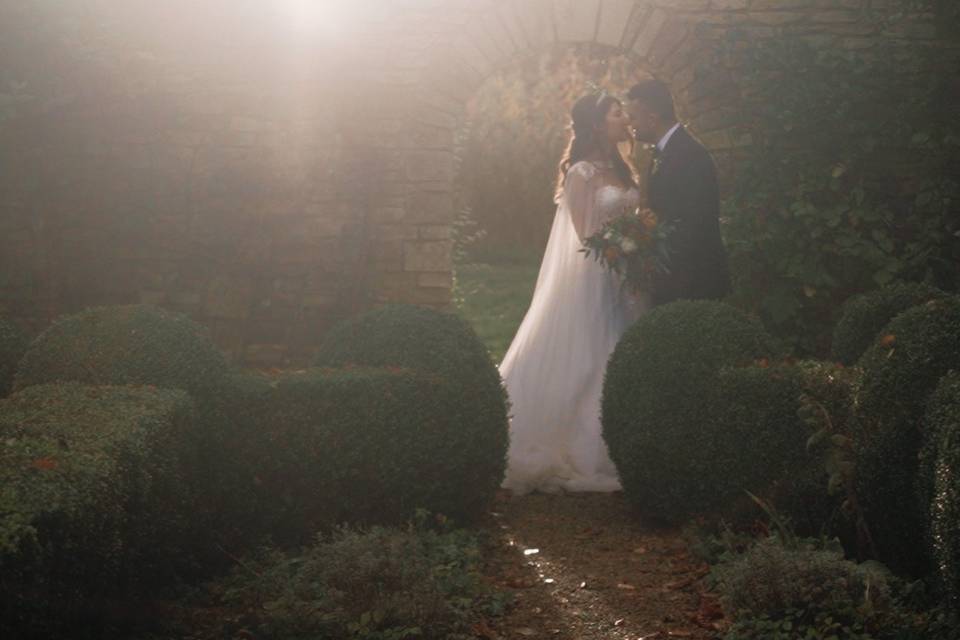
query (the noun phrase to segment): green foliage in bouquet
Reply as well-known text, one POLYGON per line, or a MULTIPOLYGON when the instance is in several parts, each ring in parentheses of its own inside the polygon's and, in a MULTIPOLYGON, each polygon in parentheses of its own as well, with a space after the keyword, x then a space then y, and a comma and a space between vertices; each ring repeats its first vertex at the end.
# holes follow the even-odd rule
POLYGON ((804 34, 756 41, 745 32, 730 30, 714 61, 702 70, 713 75, 723 64, 733 67, 745 101, 744 132, 754 141, 738 165, 730 196, 724 201, 724 236, 730 255, 736 303, 757 313, 778 337, 791 341, 799 354, 826 355, 835 311, 848 296, 896 281, 928 281, 950 292, 960 288, 960 219, 956 214, 960 185, 955 160, 960 144, 960 126, 953 112, 952 83, 957 74, 957 62, 923 43, 891 42, 862 51, 810 43, 804 34))
POLYGON ((960 368, 942 378, 930 400, 924 422, 927 441, 921 456, 921 468, 918 477, 918 492, 926 513, 928 541, 935 570, 947 601, 953 606, 960 605, 960 368))
POLYGON ((885 325, 897 315, 913 306, 943 297, 947 294, 933 286, 921 283, 895 283, 851 298, 844 303, 841 312, 841 317, 834 329, 832 343, 832 357, 838 362, 848 365, 854 364, 873 342, 882 336, 878 335, 885 325))
POLYGON ((192 529, 189 488, 183 483, 179 456, 186 432, 192 427, 192 403, 184 392, 140 387, 95 387, 66 383, 31 386, 0 402, 0 618, 16 630, 37 637, 83 611, 85 598, 156 589, 159 584, 170 581, 185 559, 183 546, 192 529))
POLYGON ((859 363, 864 372, 860 402, 857 459, 858 494, 881 559, 896 570, 922 576, 928 566, 923 542, 924 508, 916 492, 919 453, 923 444, 923 416, 925 399, 932 393, 942 376, 952 369, 960 369, 960 297, 952 296, 911 308, 895 317, 883 330, 884 337, 865 353, 859 363))
POLYGON ((255 449, 243 457, 256 460, 256 476, 264 497, 263 510, 273 514, 275 537, 284 542, 301 542, 316 532, 340 523, 381 524, 403 523, 421 507, 462 522, 479 517, 491 501, 495 477, 505 455, 505 445, 493 451, 479 443, 486 435, 477 429, 483 424, 470 421, 463 392, 438 377, 398 368, 384 369, 349 368, 345 370, 319 369, 283 377, 270 398, 261 441, 251 440, 255 449))
POLYGON ((731 306, 711 301, 681 301, 658 307, 644 316, 625 333, 608 363, 602 398, 603 435, 622 482, 627 498, 648 516, 674 521, 717 509, 717 491, 710 483, 724 474, 725 457, 714 457, 711 449, 722 434, 718 434, 713 412, 718 404, 720 370, 726 366, 741 366, 773 355, 770 340, 760 324, 731 306))
POLYGON ((492 499, 502 480, 505 469, 508 439, 507 398, 499 373, 482 342, 467 322, 457 315, 410 305, 389 305, 346 321, 333 328, 325 338, 316 359, 317 366, 334 368, 352 365, 371 367, 403 367, 441 378, 460 395, 459 405, 448 418, 458 427, 453 431, 461 447, 473 456, 469 468, 475 485, 472 491, 492 499))
POLYGON ((0 319, 0 397, 6 396, 12 389, 14 377, 19 362, 26 350, 29 342, 25 333, 17 326, 9 321, 0 319))
POLYGON ((640 210, 626 213, 605 223, 601 229, 583 241, 582 252, 603 264, 607 269, 622 276, 626 285, 638 290, 647 289, 654 274, 669 272, 669 236, 672 230, 670 226, 658 221, 655 214, 649 210, 640 210))
POLYGON ((247 627, 264 640, 304 640, 344 638, 363 640, 451 640, 472 638, 471 625, 486 616, 501 614, 509 599, 488 587, 480 574, 482 542, 476 534, 463 530, 435 530, 425 526, 426 514, 422 514, 417 525, 403 528, 340 529, 295 554, 267 551, 245 561, 233 574, 216 585, 226 606, 246 613, 247 627))

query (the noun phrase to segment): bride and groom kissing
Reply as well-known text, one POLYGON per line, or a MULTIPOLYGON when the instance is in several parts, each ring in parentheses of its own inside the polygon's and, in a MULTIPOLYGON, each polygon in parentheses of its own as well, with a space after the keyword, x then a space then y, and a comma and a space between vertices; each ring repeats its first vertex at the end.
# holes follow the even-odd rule
POLYGON ((599 412, 606 363, 626 328, 650 308, 681 299, 720 299, 729 292, 730 282, 719 227, 719 193, 715 165, 705 148, 677 121, 670 89, 658 79, 647 79, 633 86, 622 100, 604 92, 587 94, 576 101, 571 112, 572 134, 560 166, 555 201, 557 208, 529 308, 499 368, 511 403, 510 436, 507 471, 503 486, 518 494, 534 491, 617 491, 621 485, 603 439, 599 412), (581 254, 582 242, 626 209, 636 209, 644 200, 659 220, 671 226, 669 270, 655 274, 644 292, 621 286, 620 276, 581 254), (653 146, 644 199, 634 170, 620 152, 620 145, 635 141, 653 146))

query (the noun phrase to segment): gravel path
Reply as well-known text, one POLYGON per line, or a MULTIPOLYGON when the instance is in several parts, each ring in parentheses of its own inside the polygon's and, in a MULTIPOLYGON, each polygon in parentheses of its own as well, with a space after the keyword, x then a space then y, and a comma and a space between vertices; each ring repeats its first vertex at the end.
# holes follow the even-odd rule
POLYGON ((496 504, 491 524, 500 542, 489 567, 494 581, 502 588, 513 590, 518 601, 507 615, 476 628, 477 636, 500 640, 518 638, 666 640, 670 638, 714 639, 723 624, 715 598, 703 591, 700 580, 707 568, 690 557, 678 530, 649 527, 630 509, 621 493, 512 496, 504 491, 496 504))

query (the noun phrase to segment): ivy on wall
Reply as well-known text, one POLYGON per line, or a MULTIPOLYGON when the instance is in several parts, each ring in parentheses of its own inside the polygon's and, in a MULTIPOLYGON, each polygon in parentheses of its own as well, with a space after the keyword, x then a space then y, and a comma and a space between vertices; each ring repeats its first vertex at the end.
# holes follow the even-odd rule
POLYGON ((799 37, 757 43, 731 31, 716 52, 738 70, 754 144, 738 162, 730 195, 725 202, 725 235, 735 275, 737 303, 756 312, 801 354, 825 353, 835 310, 849 295, 894 281, 925 281, 950 290, 960 289, 960 170, 954 161, 960 151, 960 125, 954 115, 960 91, 958 61, 945 59, 941 50, 886 43, 861 51, 817 47, 799 37))

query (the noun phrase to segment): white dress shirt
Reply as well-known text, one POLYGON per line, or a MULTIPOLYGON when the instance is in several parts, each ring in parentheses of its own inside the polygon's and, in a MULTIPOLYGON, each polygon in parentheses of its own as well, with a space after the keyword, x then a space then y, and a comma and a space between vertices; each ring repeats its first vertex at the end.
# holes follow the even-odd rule
POLYGON ((669 129, 659 141, 656 146, 661 153, 665 148, 670 139, 677 129, 681 126, 679 122, 677 122, 669 129))

